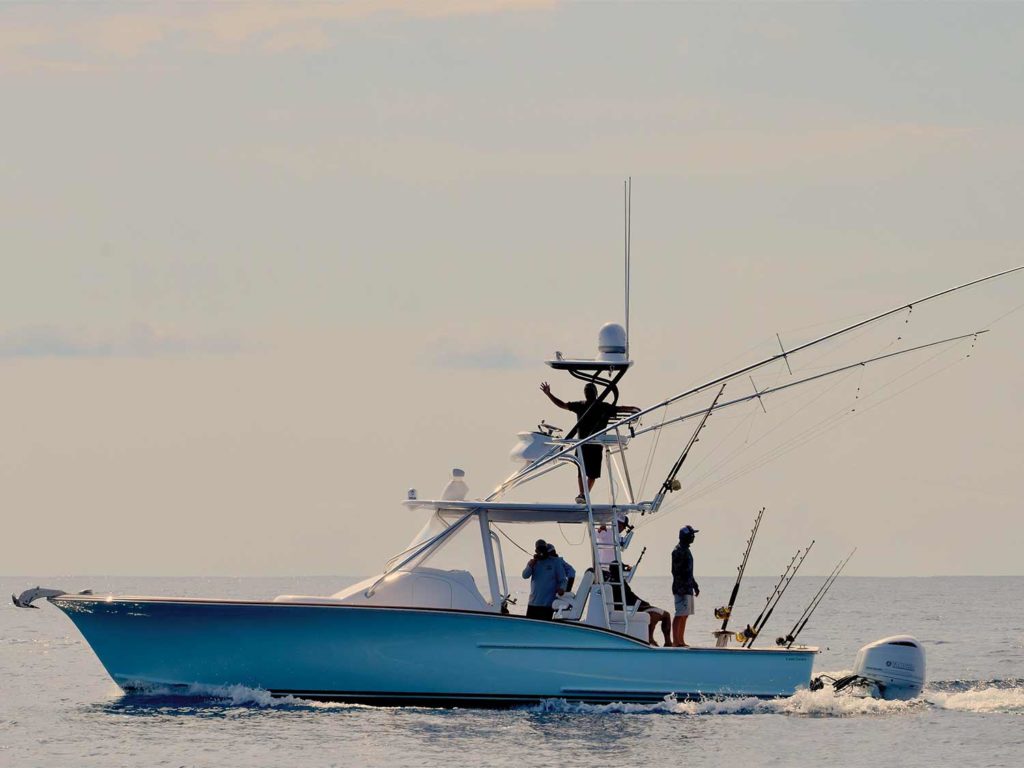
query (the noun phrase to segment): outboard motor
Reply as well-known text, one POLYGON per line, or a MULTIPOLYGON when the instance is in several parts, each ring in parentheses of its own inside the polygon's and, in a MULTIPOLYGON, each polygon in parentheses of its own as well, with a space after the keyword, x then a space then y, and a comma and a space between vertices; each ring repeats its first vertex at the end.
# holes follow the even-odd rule
MULTIPOLYGON (((831 681, 836 692, 851 686, 858 686, 866 689, 873 696, 887 700, 905 700, 915 698, 921 694, 925 683, 925 652, 916 639, 908 635, 900 635, 882 639, 869 644, 860 649, 855 660, 853 674, 831 681)), ((811 681, 811 690, 819 690, 824 686, 823 675, 811 681)))

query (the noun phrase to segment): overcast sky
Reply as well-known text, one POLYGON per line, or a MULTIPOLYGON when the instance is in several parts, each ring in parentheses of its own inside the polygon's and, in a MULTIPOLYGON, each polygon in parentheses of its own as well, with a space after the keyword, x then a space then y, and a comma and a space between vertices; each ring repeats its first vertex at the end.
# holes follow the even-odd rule
MULTIPOLYGON (((453 465, 466 468, 472 496, 485 495, 509 470, 514 435, 544 419, 569 426, 536 389, 545 378, 563 398, 578 397, 578 384, 542 366, 554 350, 591 354, 600 324, 622 318, 622 179, 633 175, 633 351, 637 364, 624 385, 623 402, 644 405, 777 348, 776 331, 789 345, 864 315, 1024 261, 1024 4, 637 4, 443 0, 420 3, 151 5, 6 3, 0 7, 0 387, 4 403, 0 434, 0 572, 11 574, 370 574, 412 537, 424 520, 399 504, 410 486, 426 497, 439 493, 453 465)), ((957 332, 993 328, 979 343, 855 377, 713 420, 684 470, 685 505, 637 532, 651 576, 663 571, 679 525, 700 527, 698 569, 707 574, 732 574, 755 510, 769 507, 751 572, 777 574, 795 547, 816 536, 818 574, 855 544, 860 549, 848 572, 861 575, 1021 574, 1024 442, 1021 429, 1024 278, 1019 275, 901 317, 823 358, 793 359, 796 374, 957 332)), ((571 499, 576 485, 565 475, 548 478, 525 497, 571 499)), ((667 433, 656 452, 649 488, 689 435, 667 433)), ((543 531, 580 562, 577 532, 543 531)), ((789 377, 777 366, 753 377, 761 387, 789 377)), ((649 449, 639 445, 628 456, 640 475, 649 449)), ((513 530, 524 544, 539 532, 513 530)))

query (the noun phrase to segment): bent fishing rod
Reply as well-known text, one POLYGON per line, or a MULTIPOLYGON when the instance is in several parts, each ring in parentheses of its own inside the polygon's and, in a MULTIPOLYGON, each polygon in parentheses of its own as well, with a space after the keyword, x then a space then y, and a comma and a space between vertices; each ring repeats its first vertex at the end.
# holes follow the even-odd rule
POLYGON ((715 619, 722 619, 721 631, 725 632, 735 603, 751 550, 759 528, 765 510, 763 506, 757 515, 738 569, 738 573, 727 606, 715 609, 715 619))
POLYGON ((572 451, 582 443, 591 441, 640 418, 654 411, 734 378, 747 374, 783 359, 788 364, 791 356, 906 310, 912 311, 914 307, 964 289, 1023 270, 1024 264, 954 286, 882 312, 866 319, 841 328, 787 350, 783 347, 780 352, 726 374, 721 375, 622 419, 580 441, 562 447, 539 459, 515 473, 500 485, 485 501, 491 501, 517 481, 572 451))
POLYGON ((776 640, 777 645, 784 645, 789 649, 803 630, 811 616, 821 602, 856 551, 855 547, 845 560, 840 561, 826 580, 804 612, 787 635, 776 640))
POLYGON ((770 618, 785 592, 802 565, 815 542, 813 540, 803 552, 792 571, 782 586, 778 591, 773 602, 767 608, 767 610, 762 621, 753 627, 753 635, 748 638, 745 644, 746 649, 751 647, 770 618))

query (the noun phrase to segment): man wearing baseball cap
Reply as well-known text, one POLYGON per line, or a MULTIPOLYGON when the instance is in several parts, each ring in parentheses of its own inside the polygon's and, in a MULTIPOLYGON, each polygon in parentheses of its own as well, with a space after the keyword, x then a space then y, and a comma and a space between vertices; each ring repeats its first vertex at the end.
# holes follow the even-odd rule
POLYGON ((677 647, 687 647, 683 637, 688 616, 694 613, 695 596, 699 596, 699 587, 694 578, 694 569, 693 558, 690 548, 698 531, 689 524, 679 530, 679 543, 672 552, 671 569, 673 578, 672 589, 675 601, 675 616, 673 622, 673 645, 677 647))
POLYGON ((535 544, 535 553, 524 569, 521 577, 532 580, 526 617, 550 620, 553 616, 552 605, 555 597, 563 595, 567 587, 567 579, 562 559, 556 555, 550 555, 547 542, 539 538, 535 544))

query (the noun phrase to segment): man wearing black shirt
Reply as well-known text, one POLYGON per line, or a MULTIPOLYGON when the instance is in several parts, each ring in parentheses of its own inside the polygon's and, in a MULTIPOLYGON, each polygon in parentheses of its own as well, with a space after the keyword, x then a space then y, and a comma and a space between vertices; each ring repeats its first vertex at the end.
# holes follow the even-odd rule
POLYGON ((613 594, 613 603, 617 608, 623 604, 620 595, 619 582, 621 581, 626 597, 626 607, 631 607, 639 603, 636 611, 649 614, 649 645, 657 646, 654 636, 655 630, 660 622, 666 648, 672 645, 671 634, 670 615, 667 611, 655 606, 640 598, 633 592, 628 581, 620 577, 619 564, 616 562, 611 564, 609 568, 613 594))
MULTIPOLYGON (((639 408, 632 406, 615 406, 605 402, 597 402, 597 386, 591 382, 586 384, 584 388, 585 400, 565 402, 553 395, 547 382, 543 382, 540 386, 541 391, 559 408, 571 411, 577 415, 579 429, 577 436, 580 440, 606 428, 609 422, 622 416, 638 412, 639 408)), ((587 479, 588 493, 593 487, 595 482, 601 475, 602 457, 603 451, 600 444, 589 443, 582 446, 584 468, 587 479)), ((579 503, 585 502, 582 480, 578 477, 579 494, 575 500, 579 503)))

